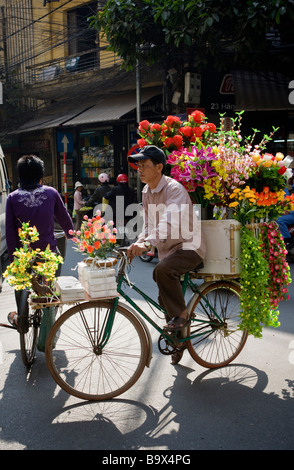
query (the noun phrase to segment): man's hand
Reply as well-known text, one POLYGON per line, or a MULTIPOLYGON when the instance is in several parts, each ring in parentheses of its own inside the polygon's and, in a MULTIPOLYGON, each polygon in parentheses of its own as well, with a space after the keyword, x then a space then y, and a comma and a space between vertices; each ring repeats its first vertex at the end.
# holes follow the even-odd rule
POLYGON ((127 255, 131 262, 135 256, 141 256, 143 253, 148 251, 148 249, 143 242, 136 242, 129 246, 128 250, 127 251, 127 255))

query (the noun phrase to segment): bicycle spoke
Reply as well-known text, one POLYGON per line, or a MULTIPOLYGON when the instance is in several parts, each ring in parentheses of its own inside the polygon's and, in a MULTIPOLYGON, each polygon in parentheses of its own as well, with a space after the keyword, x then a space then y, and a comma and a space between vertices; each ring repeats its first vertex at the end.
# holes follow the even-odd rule
POLYGON ((120 307, 116 310, 113 322, 110 315, 112 302, 97 302, 82 304, 78 307, 74 307, 60 317, 53 328, 48 341, 47 359, 49 369, 57 383, 68 392, 81 398, 97 400, 114 397, 128 389, 140 376, 145 366, 147 350, 145 334, 140 324, 128 310, 120 307), (57 345, 53 348, 54 337, 57 345), (112 323, 111 331, 109 328, 112 323))
POLYGON ((238 325, 240 320, 239 315, 240 306, 239 299, 239 288, 226 282, 218 283, 216 282, 205 289, 203 293, 204 299, 200 296, 195 295, 195 301, 192 315, 193 317, 188 336, 191 338, 188 345, 189 352, 195 360, 205 367, 219 367, 229 363, 237 356, 243 347, 247 338, 247 333, 239 330, 238 325), (194 336, 193 340, 190 336, 194 336))

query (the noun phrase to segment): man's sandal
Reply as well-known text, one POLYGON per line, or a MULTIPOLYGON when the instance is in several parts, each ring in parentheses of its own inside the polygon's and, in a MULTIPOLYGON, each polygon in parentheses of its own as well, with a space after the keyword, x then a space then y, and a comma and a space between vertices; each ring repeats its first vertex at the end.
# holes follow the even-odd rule
POLYGON ((178 364, 182 358, 183 356, 184 351, 187 347, 186 343, 185 345, 184 343, 183 347, 176 349, 174 353, 172 353, 171 358, 171 364, 174 365, 178 364))
POLYGON ((187 318, 178 317, 174 317, 164 326, 164 330, 172 332, 173 331, 178 331, 186 327, 190 322, 190 320, 185 319, 187 318))
POLYGON ((15 328, 17 328, 17 322, 18 316, 16 312, 11 312, 7 315, 7 319, 10 324, 15 328))

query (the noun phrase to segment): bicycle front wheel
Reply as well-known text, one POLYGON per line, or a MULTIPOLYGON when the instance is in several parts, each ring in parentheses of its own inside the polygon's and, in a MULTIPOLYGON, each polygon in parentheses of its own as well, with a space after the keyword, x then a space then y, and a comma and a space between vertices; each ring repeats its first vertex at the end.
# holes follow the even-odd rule
POLYGON ((38 330, 40 326, 41 319, 42 313, 40 309, 34 310, 30 309, 28 303, 29 291, 23 290, 21 293, 18 311, 18 320, 20 339, 20 345, 22 360, 24 365, 29 369, 35 361, 36 345, 37 347, 38 330))
POLYGON ((46 357, 49 370, 57 384, 68 393, 76 397, 87 400, 106 400, 122 394, 132 386, 139 378, 143 371, 147 361, 147 342, 145 332, 139 320, 125 307, 118 305, 113 318, 111 318, 112 301, 97 300, 92 302, 83 303, 71 308, 59 317, 51 331, 46 344, 46 357))
POLYGON ((228 364, 236 358, 244 347, 249 333, 238 328, 240 320, 239 314, 240 310, 240 286, 234 283, 225 282, 216 282, 207 286, 202 292, 201 295, 195 294, 192 301, 191 317, 191 323, 187 331, 187 336, 195 336, 186 343, 190 354, 195 361, 204 367, 211 368, 223 367, 228 364))

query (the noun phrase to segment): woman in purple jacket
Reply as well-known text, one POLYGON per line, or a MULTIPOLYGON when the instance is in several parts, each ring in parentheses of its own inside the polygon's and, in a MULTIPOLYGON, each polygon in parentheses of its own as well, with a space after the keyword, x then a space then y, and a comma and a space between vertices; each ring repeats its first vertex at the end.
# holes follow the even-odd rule
MULTIPOLYGON (((21 245, 18 235, 18 230, 24 221, 31 226, 36 226, 39 233, 39 240, 32 245, 35 248, 39 248, 44 251, 49 243, 52 252, 57 250, 57 241, 54 236, 54 225, 55 219, 61 227, 67 238, 72 238, 68 231, 73 228, 72 220, 59 194, 56 189, 42 184, 42 180, 44 173, 44 162, 38 157, 34 155, 24 155, 18 160, 17 167, 20 183, 20 187, 11 193, 7 198, 6 211, 6 235, 7 249, 10 261, 13 261, 13 254, 21 245)), ((16 312, 11 312, 8 317, 9 321, 14 325, 16 312)))

